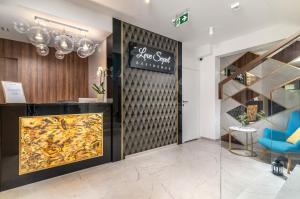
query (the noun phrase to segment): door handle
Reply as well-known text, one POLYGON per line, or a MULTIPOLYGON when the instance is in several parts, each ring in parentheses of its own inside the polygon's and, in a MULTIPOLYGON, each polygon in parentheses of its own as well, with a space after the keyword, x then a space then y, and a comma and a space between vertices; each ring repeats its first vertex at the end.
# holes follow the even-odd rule
POLYGON ((187 101, 183 100, 182 102, 182 106, 186 105, 184 104, 187 103, 189 102, 187 101))

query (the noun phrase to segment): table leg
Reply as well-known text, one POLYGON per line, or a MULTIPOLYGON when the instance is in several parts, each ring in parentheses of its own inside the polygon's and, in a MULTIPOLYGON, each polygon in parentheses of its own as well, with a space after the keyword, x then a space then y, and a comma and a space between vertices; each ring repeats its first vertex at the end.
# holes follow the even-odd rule
POLYGON ((251 156, 253 157, 254 156, 253 143, 253 133, 251 133, 251 156))
POLYGON ((246 133, 246 146, 245 147, 247 151, 249 149, 248 144, 248 133, 246 131, 245 135, 246 133))
POLYGON ((229 130, 229 148, 227 149, 231 150, 231 130, 229 130))
POLYGON ((291 167, 292 161, 290 157, 288 157, 287 171, 288 174, 292 173, 291 172, 291 167))

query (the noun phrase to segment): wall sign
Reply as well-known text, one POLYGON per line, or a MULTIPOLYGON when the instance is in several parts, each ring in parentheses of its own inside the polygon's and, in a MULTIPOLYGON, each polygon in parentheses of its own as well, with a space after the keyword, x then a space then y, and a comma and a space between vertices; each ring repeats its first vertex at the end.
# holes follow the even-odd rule
POLYGON ((129 61, 129 66, 133 68, 135 68, 154 71, 159 72, 171 74, 174 74, 175 70, 175 57, 173 53, 168 52, 150 47, 140 44, 132 42, 130 42, 129 45, 129 54, 130 52, 129 61))

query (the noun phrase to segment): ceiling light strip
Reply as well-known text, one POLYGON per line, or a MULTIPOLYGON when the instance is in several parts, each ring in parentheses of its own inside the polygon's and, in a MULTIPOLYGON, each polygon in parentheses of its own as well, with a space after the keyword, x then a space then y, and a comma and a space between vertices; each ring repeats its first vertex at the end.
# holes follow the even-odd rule
POLYGON ((39 20, 44 21, 46 22, 55 24, 67 27, 78 30, 84 32, 90 32, 86 29, 81 28, 74 26, 70 25, 56 21, 52 20, 37 16, 36 17, 35 15, 34 20, 39 20))

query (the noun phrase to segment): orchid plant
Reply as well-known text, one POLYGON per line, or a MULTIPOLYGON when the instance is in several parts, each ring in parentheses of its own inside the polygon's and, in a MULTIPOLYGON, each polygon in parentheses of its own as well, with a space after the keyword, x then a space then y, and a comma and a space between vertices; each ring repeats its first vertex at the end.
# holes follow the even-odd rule
POLYGON ((102 67, 98 67, 97 71, 96 75, 97 73, 97 78, 98 76, 100 81, 99 85, 97 85, 94 83, 92 87, 93 90, 98 94, 105 94, 105 90, 106 91, 104 87, 106 85, 104 85, 106 77, 107 71, 106 73, 106 69, 102 67))

